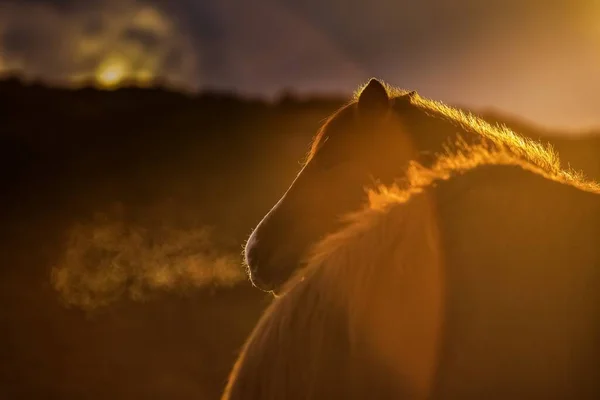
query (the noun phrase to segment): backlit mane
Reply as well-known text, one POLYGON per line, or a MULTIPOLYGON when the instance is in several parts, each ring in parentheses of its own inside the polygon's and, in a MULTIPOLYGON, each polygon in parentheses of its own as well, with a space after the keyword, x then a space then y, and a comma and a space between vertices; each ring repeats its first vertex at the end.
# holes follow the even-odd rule
POLYGON ((499 141, 492 143, 486 142, 476 145, 469 145, 460 140, 453 146, 448 146, 447 153, 439 156, 436 163, 430 168, 424 167, 418 163, 413 161, 409 164, 405 177, 395 184, 390 186, 380 185, 375 188, 369 189, 369 208, 379 209, 389 202, 405 202, 413 193, 419 193, 439 181, 446 180, 481 166, 490 165, 516 166, 551 180, 576 187, 582 190, 600 194, 600 183, 586 179, 581 172, 570 169, 562 169, 558 163, 536 163, 535 160, 549 160, 555 157, 554 153, 545 153, 540 146, 530 147, 527 139, 523 139, 523 146, 516 147, 519 151, 515 152, 515 147, 499 141), (528 154, 528 148, 534 151, 528 154), (529 157, 522 157, 523 153, 529 157))
POLYGON ((482 142, 487 142, 513 154, 518 158, 551 173, 558 173, 561 169, 559 157, 550 144, 544 144, 522 136, 516 133, 504 125, 493 125, 469 112, 463 111, 449 106, 439 101, 431 100, 417 95, 413 97, 413 104, 420 108, 425 112, 445 119, 449 122, 457 125, 467 132, 472 132, 481 136, 482 142))
MULTIPOLYGON (((440 118, 459 127, 467 133, 472 133, 479 136, 478 140, 482 145, 481 147, 468 149, 465 141, 453 145, 447 150, 446 155, 439 155, 438 164, 431 170, 443 175, 444 171, 465 169, 467 164, 471 164, 478 158, 482 159, 477 163, 506 164, 518 164, 529 170, 535 170, 552 179, 573 184, 579 187, 597 188, 598 184, 586 182, 582 173, 561 166, 560 159, 551 144, 543 144, 532 139, 521 136, 504 125, 497 124, 493 125, 473 114, 450 106, 440 101, 425 98, 415 93, 411 98, 411 104, 419 108, 424 112, 434 117, 440 118), (463 152, 471 152, 469 159, 463 157, 462 161, 456 156, 463 152)), ((409 92, 382 82, 391 99, 404 96, 409 92)), ((357 101, 366 84, 364 84, 354 94, 351 104, 357 101)), ((425 136, 429 132, 422 132, 425 136)))

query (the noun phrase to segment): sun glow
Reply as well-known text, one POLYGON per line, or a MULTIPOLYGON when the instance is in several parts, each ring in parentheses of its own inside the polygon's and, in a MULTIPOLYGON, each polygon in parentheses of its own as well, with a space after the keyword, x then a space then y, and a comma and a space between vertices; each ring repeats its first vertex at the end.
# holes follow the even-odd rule
MULTIPOLYGON (((155 81, 156 75, 151 68, 146 68, 142 67, 136 68, 132 68, 132 62, 126 58, 114 57, 110 57, 98 66, 94 75, 94 80, 99 88, 107 90, 112 90, 124 86, 134 85, 138 87, 150 87, 155 81)), ((79 80, 84 80, 85 76, 81 76, 79 80)))
POLYGON ((96 76, 97 82, 104 88, 109 89, 116 88, 123 80, 127 74, 127 67, 125 62, 118 60, 109 60, 101 65, 98 69, 96 76))

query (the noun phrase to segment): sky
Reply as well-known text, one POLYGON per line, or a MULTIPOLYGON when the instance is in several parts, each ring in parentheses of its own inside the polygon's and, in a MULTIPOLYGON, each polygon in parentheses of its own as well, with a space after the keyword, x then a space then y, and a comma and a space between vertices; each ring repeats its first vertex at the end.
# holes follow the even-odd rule
POLYGON ((600 125, 600 102, 597 98, 600 86, 600 0, 201 0, 0 0, 0 72, 19 70, 28 77, 62 83, 79 81, 93 77, 107 86, 115 85, 124 75, 143 82, 159 77, 193 90, 206 88, 233 90, 246 94, 272 96, 284 89, 292 89, 298 92, 350 93, 370 77, 376 76, 396 86, 416 90, 424 96, 471 107, 500 109, 550 127, 583 129, 600 125))

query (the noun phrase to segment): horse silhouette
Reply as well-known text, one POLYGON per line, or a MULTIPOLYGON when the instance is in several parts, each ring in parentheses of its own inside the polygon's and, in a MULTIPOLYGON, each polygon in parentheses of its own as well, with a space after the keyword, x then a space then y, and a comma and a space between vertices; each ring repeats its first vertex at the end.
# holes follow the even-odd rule
POLYGON ((334 116, 317 137, 307 164, 283 198, 256 229, 247 249, 252 274, 258 273, 264 286, 287 281, 248 339, 231 374, 223 399, 436 398, 600 398, 600 343, 600 187, 572 171, 561 169, 557 156, 549 148, 444 105, 404 92, 391 103, 387 88, 372 80, 355 101, 334 116), (423 157, 415 137, 432 135, 431 143, 438 147, 431 157, 423 157), (367 176, 376 172, 381 182, 365 192, 367 176), (273 224, 285 218, 292 225, 276 234, 273 224), (299 194, 319 196, 316 200, 294 201, 299 194), (274 264, 264 264, 262 255, 267 253, 274 264), (369 199, 361 208, 360 191, 369 199), (259 251, 258 264, 253 264, 253 251, 259 251), (396 161, 387 157, 401 148, 396 161), (385 138, 397 140, 385 147, 385 138), (444 142, 442 133, 454 142, 444 142), (352 152, 364 153, 348 159, 352 152), (292 245, 307 246, 299 251, 292 245))

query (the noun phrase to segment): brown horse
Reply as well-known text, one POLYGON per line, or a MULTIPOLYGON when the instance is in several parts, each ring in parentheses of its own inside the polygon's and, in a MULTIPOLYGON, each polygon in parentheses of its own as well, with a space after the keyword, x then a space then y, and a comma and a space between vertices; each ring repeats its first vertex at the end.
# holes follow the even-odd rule
POLYGON ((389 184, 404 176, 409 161, 415 160, 426 166, 430 166, 436 155, 455 142, 459 135, 467 143, 487 142, 511 147, 516 152, 523 152, 523 157, 530 158, 533 152, 536 156, 536 162, 554 166, 556 161, 553 153, 539 144, 528 142, 507 129, 500 127, 493 127, 477 118, 433 101, 424 99, 415 93, 394 89, 373 79, 357 94, 356 99, 335 113, 323 126, 315 138, 307 162, 284 195, 258 225, 248 240, 245 251, 250 278, 258 288, 276 291, 288 279, 304 259, 313 245, 327 234, 339 229, 343 224, 344 215, 359 208, 367 200, 365 188, 375 182, 389 184))
MULTIPOLYGON (((471 136, 480 135, 481 146, 462 142, 424 166, 406 163, 406 158, 399 157, 399 175, 406 177, 400 183, 369 192, 369 206, 345 219, 345 223, 314 246, 305 266, 287 284, 284 295, 274 301, 252 333, 232 373, 223 399, 428 398, 600 398, 600 345, 600 189, 571 172, 561 170, 555 156, 546 148, 437 103, 411 97, 410 109, 447 124, 454 122, 471 136)), ((284 243, 291 237, 283 231, 280 237, 264 236, 284 243)), ((385 113, 371 114, 371 118, 390 118, 385 113)), ((276 249, 277 243, 256 242, 276 249)), ((299 215, 296 221, 304 223, 307 217, 299 215)), ((319 152, 318 142, 311 163, 319 152)), ((278 205, 285 207, 286 196, 278 205)))

